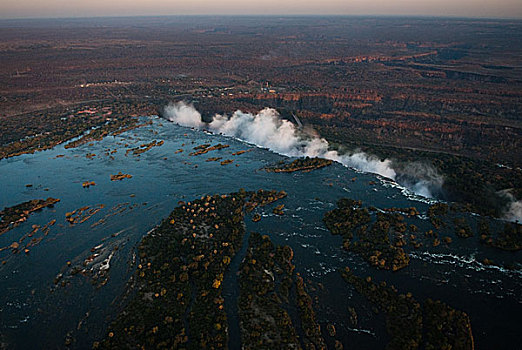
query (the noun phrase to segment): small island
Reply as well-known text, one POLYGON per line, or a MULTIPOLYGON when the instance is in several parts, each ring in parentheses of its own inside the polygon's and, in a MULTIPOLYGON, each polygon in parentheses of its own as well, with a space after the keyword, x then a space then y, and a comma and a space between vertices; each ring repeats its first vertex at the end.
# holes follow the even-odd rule
POLYGON ((220 144, 219 142, 219 144, 212 146, 209 144, 204 144, 194 147, 195 152, 191 152, 188 156, 196 156, 200 155, 205 154, 211 151, 225 149, 223 148, 227 148, 230 146, 227 144, 220 144))
POLYGON ((132 178, 132 175, 128 174, 125 174, 120 171, 118 174, 112 175, 110 177, 111 181, 120 181, 126 178, 132 178))
POLYGON ((159 147, 163 145, 164 141, 162 140, 158 142, 157 140, 154 140, 149 143, 146 143, 134 148, 127 149, 125 155, 127 156, 131 151, 134 155, 139 156, 144 153, 148 151, 154 147, 159 147))
POLYGON ((27 220, 28 216, 33 212, 40 210, 46 207, 52 207, 56 203, 60 201, 59 199, 49 197, 45 200, 41 199, 36 199, 19 204, 11 207, 7 207, 0 211, 0 235, 16 227, 27 220))
POLYGON ((268 172, 274 172, 278 173, 282 172, 286 173, 299 171, 308 172, 317 169, 325 167, 330 165, 334 162, 332 160, 316 157, 313 158, 307 157, 303 158, 299 158, 289 163, 282 162, 274 166, 263 168, 268 172))

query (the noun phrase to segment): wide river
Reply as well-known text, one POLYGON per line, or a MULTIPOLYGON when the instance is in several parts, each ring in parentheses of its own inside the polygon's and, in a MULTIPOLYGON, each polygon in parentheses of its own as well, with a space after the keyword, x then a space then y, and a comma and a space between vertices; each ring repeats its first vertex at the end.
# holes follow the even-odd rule
MULTIPOLYGON (((480 246, 476 237, 465 240, 454 237, 449 246, 424 247, 411 251, 411 263, 407 268, 394 273, 375 270, 357 256, 342 250, 340 237, 331 235, 321 220, 325 212, 334 208, 338 198, 350 197, 379 208, 416 206, 422 214, 429 205, 389 181, 336 164, 307 173, 269 173, 261 168, 288 158, 240 141, 178 126, 153 116, 154 124, 76 148, 64 149, 63 145, 50 150, 0 161, 0 209, 36 198, 54 197, 61 200, 55 206, 32 214, 26 222, 0 236, 0 247, 8 246, 30 232, 33 225, 43 226, 56 218, 47 235, 41 229, 32 236, 43 239, 26 253, 13 254, 9 248, 0 252, 0 348, 37 349, 64 348, 90 348, 93 341, 102 337, 135 266, 135 249, 142 237, 172 211, 180 200, 189 200, 207 194, 235 192, 241 188, 248 190, 267 189, 285 190, 289 195, 280 202, 286 206, 284 216, 276 216, 266 207, 261 222, 255 223, 246 217, 247 230, 268 234, 276 244, 288 244, 294 249, 296 269, 308 282, 311 295, 319 301, 315 304, 320 324, 334 323, 346 349, 382 349, 387 341, 383 315, 375 315, 370 304, 341 279, 338 268, 349 266, 358 274, 393 284, 402 292, 411 292, 419 302, 426 298, 439 299, 471 316, 476 349, 514 349, 514 344, 522 344, 522 282, 521 253, 511 253, 480 246), (66 213, 82 207, 97 208, 102 203, 104 207, 83 223, 71 225, 66 221, 66 213), (230 144, 229 148, 197 156, 188 156, 194 147, 203 143, 230 144), (162 139, 165 143, 138 156, 125 150, 153 141, 162 139), (357 309, 359 325, 354 329, 348 322, 348 306, 357 309), (487 257, 498 264, 514 263, 514 269, 483 265, 482 260, 487 257), (109 176, 120 172, 133 175, 130 179, 111 181, 109 176), (221 165, 219 161, 205 161, 211 157, 234 160, 232 164, 221 165), (74 266, 93 270, 86 273, 72 274, 74 266), (82 188, 83 181, 94 181, 96 186, 82 188), (241 150, 248 152, 238 155, 231 154, 241 150), (96 254, 94 263, 88 259, 96 254)), ((232 337, 237 334, 237 313, 234 301, 238 291, 235 273, 242 257, 241 253, 233 261, 225 280, 224 290, 232 337)), ((431 228, 424 216, 412 220, 422 232, 431 228)), ((230 347, 239 347, 239 341, 231 340, 230 347)), ((473 225, 477 218, 469 217, 473 225)))

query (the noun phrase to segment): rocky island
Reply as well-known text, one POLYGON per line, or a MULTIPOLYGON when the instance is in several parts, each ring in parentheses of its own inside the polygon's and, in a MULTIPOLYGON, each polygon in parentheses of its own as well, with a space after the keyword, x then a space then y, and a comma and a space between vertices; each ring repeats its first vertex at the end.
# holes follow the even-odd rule
POLYGON ((125 174, 120 171, 120 172, 116 173, 118 174, 112 175, 110 177, 111 181, 120 181, 126 178, 132 178, 132 175, 128 174, 125 174))

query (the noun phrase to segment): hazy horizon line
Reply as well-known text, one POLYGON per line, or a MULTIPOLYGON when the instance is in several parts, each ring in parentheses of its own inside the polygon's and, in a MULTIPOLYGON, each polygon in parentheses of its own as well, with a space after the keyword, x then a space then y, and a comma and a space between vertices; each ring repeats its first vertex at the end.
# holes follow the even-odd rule
POLYGON ((159 14, 157 15, 105 15, 83 16, 58 16, 36 17, 31 16, 15 17, 0 17, 0 21, 33 20, 78 20, 87 19, 134 18, 169 18, 182 17, 186 18, 191 17, 241 17, 246 18, 250 17, 254 18, 259 17, 270 17, 293 18, 305 17, 324 18, 332 17, 341 18, 393 18, 426 19, 481 20, 493 20, 522 21, 522 17, 478 16, 446 15, 430 15, 392 14, 388 15, 380 14, 167 14, 159 14))

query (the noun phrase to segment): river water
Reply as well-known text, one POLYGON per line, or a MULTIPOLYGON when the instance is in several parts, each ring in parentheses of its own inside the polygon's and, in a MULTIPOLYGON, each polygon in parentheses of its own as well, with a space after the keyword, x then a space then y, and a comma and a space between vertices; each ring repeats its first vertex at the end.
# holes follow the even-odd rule
MULTIPOLYGON (((289 195, 280 202, 286 206, 284 216, 273 215, 270 208, 259 210, 263 217, 257 224, 246 217, 247 230, 270 235, 274 243, 290 245, 294 249, 296 270, 307 280, 311 295, 316 299, 317 316, 321 324, 334 323, 345 348, 362 349, 383 348, 387 340, 383 316, 374 314, 371 305, 342 280, 336 269, 349 265, 357 274, 392 283, 402 292, 411 292, 419 302, 426 298, 439 299, 456 308, 467 312, 471 319, 477 349, 510 349, 522 341, 519 327, 522 322, 522 281, 521 254, 505 252, 480 246, 476 237, 465 240, 454 238, 452 245, 417 249, 411 253, 411 265, 396 273, 379 271, 369 266, 357 256, 341 250, 341 237, 331 235, 322 222, 323 213, 334 208, 338 198, 351 197, 378 208, 415 206, 424 213, 428 206, 392 183, 371 174, 364 174, 337 164, 307 173, 269 173, 261 169, 287 158, 272 152, 232 139, 182 127, 154 117, 153 124, 113 137, 72 149, 59 146, 50 150, 0 161, 0 207, 12 206, 31 199, 52 197, 61 199, 55 206, 32 214, 26 222, 0 237, 0 247, 7 246, 32 230, 32 225, 42 226, 56 218, 48 234, 37 232, 34 236, 43 239, 27 253, 14 254, 9 250, 0 251, 0 347, 24 349, 59 348, 90 348, 93 341, 103 336, 105 328, 118 307, 118 302, 134 269, 136 245, 144 235, 170 213, 180 200, 189 200, 207 194, 235 192, 241 188, 248 190, 267 189, 285 190, 289 195), (66 213, 85 206, 94 207, 101 204, 105 206, 85 222, 71 226, 65 219, 66 213), (188 156, 194 146, 205 144, 229 143, 229 148, 197 156, 188 156), (154 140, 163 140, 164 144, 137 156, 124 151, 154 140), (357 310, 359 323, 355 328, 347 322, 349 305, 357 310), (486 257, 501 265, 506 262, 516 265, 512 270, 481 264, 486 257), (111 181, 109 176, 120 171, 133 175, 130 179, 111 181), (235 160, 229 165, 205 161, 211 156, 235 160), (74 266, 93 268, 92 274, 71 274, 74 266), (96 186, 82 188, 83 181, 94 181, 96 186), (85 260, 96 254, 94 263, 85 260), (249 152, 234 156, 241 149, 249 152), (101 272, 97 281, 91 277, 101 272)), ((235 273, 242 257, 237 255, 225 279, 224 290, 232 335, 237 334, 237 315, 234 302, 237 291, 235 273)), ((411 220, 423 231, 431 228, 427 219, 420 217, 411 220)), ((231 340, 231 347, 239 347, 239 341, 231 340)), ((477 218, 469 217, 473 225, 477 218)))

